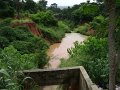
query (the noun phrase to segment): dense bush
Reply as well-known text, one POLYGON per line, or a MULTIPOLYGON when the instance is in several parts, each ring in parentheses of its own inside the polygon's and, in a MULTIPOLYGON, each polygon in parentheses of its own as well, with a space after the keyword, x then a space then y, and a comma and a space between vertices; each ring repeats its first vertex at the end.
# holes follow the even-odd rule
POLYGON ((14 31, 14 29, 8 26, 0 28, 0 35, 7 38, 9 41, 10 42, 11 42, 15 40, 16 40, 17 35, 16 34, 14 31))
POLYGON ((93 21, 91 22, 90 23, 91 26, 95 32, 95 34, 94 35, 99 38, 102 38, 103 36, 103 38, 108 36, 107 24, 108 20, 108 19, 101 15, 94 17, 93 21))
POLYGON ((38 68, 42 68, 48 63, 47 50, 49 48, 47 43, 44 39, 40 37, 34 36, 29 32, 28 28, 24 27, 21 27, 11 28, 9 25, 1 28, 0 29, 0 89, 17 90, 21 90, 19 89, 20 85, 17 84, 17 76, 15 72, 20 70, 29 69, 38 68), (6 76, 6 72, 7 74, 9 76, 6 76))
POLYGON ((48 39, 49 41, 54 42, 58 42, 62 39, 66 32, 70 32, 70 27, 69 29, 68 25, 65 25, 67 24, 61 21, 59 21, 58 24, 58 26, 51 27, 47 27, 41 24, 39 24, 39 27, 42 32, 44 37, 48 39))
POLYGON ((11 24, 12 18, 7 18, 1 21, 0 22, 0 28, 4 27, 5 26, 10 26, 11 24))
POLYGON ((21 55, 17 49, 16 49, 12 46, 10 46, 5 48, 1 51, 0 56, 0 89, 16 90, 20 90, 19 87, 20 89, 20 85, 17 84, 17 78, 16 71, 27 69, 30 69, 37 68, 37 64, 36 61, 37 63, 36 55, 34 54, 25 54, 21 55))
POLYGON ((39 24, 40 23, 41 23, 46 26, 57 26, 58 24, 58 23, 54 16, 53 17, 53 13, 51 11, 47 11, 43 12, 44 11, 40 12, 39 12, 36 14, 31 15, 31 19, 35 22, 39 24))
POLYGON ((4 27, 0 28, 0 37, 1 35, 0 39, 2 39, 0 42, 1 47, 0 48, 2 49, 9 45, 13 45, 15 49, 17 49, 18 50, 20 54, 28 54, 35 53, 37 58, 38 56, 39 58, 40 57, 38 60, 38 57, 37 59, 39 62, 38 64, 40 64, 39 67, 42 67, 47 63, 48 58, 47 57, 47 53, 46 52, 48 51, 45 51, 49 48, 47 43, 44 39, 40 37, 36 37, 31 34, 28 29, 29 28, 24 27, 20 27, 12 28, 8 26, 6 27, 4 27), (41 58, 43 58, 44 58, 45 62, 44 60, 44 65, 43 65, 42 61, 43 62, 42 60, 41 62, 39 61, 40 59, 41 58), (46 57, 39 56, 38 55, 38 54, 42 54, 45 54, 46 56, 46 57), (43 52, 44 50, 44 53, 43 52), (43 66, 40 66, 41 65, 43 66))
POLYGON ((4 48, 4 47, 8 46, 9 42, 9 40, 7 38, 0 36, 0 48, 4 48))
POLYGON ((14 10, 11 6, 10 8, 4 9, 0 9, 0 18, 13 17, 14 17, 14 10))
POLYGON ((108 67, 108 54, 107 56, 108 50, 107 40, 106 38, 100 39, 96 39, 95 37, 91 37, 93 38, 90 38, 86 41, 84 43, 80 44, 77 42, 75 43, 75 47, 68 50, 69 54, 70 54, 70 58, 67 60, 62 60, 62 62, 61 67, 72 66, 80 66, 80 65, 84 66, 93 82, 103 87, 107 87, 106 86, 108 83, 108 70, 109 72, 108 67))
POLYGON ((86 23, 86 24, 79 26, 73 30, 76 32, 79 33, 86 35, 87 31, 90 29, 90 25, 86 23))
POLYGON ((28 28, 24 27, 20 27, 12 28, 9 26, 4 26, 6 27, 1 27, 0 30, 0 35, 7 38, 9 41, 10 42, 12 42, 16 40, 27 40, 31 37, 33 37, 33 35, 29 32, 28 28))
POLYGON ((33 52, 31 45, 32 47, 32 43, 31 42, 23 41, 15 41, 10 44, 12 45, 19 51, 20 51, 21 54, 24 54, 27 53, 25 54, 33 52))
POLYGON ((89 3, 84 3, 86 4, 82 4, 79 8, 79 9, 74 10, 73 13, 72 12, 75 22, 77 22, 80 23, 78 22, 91 21, 95 16, 99 15, 99 8, 97 4, 91 3, 87 4, 89 3))
POLYGON ((88 33, 87 32, 91 32, 90 36, 91 35, 94 36, 98 38, 104 38, 108 36, 108 35, 107 25, 108 19, 101 15, 95 17, 94 18, 89 24, 85 23, 84 25, 79 26, 73 30, 75 31, 75 32, 87 35, 88 33), (91 30, 93 30, 93 34, 92 31, 88 31, 91 30))
POLYGON ((14 10, 10 5, 9 7, 8 3, 3 0, 0 0, 0 18, 13 17, 14 15, 14 10))

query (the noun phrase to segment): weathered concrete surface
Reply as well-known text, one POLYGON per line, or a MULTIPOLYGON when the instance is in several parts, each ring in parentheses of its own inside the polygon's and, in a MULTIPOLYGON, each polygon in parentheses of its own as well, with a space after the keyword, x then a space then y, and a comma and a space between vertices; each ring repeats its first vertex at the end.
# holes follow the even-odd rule
POLYGON ((23 71, 25 76, 30 77, 32 77, 37 84, 41 86, 56 85, 62 84, 69 83, 72 78, 77 79, 79 78, 79 69, 67 68, 69 69, 62 69, 48 70, 40 70, 42 69, 37 70, 33 70, 29 71, 30 70, 23 71))
MULTIPOLYGON (((83 69, 85 68, 81 66, 79 67, 68 68, 56 69, 46 70, 42 69, 34 70, 27 70, 21 71, 24 73, 25 77, 30 77, 33 79, 31 80, 35 82, 34 83, 40 86, 54 85, 58 85, 65 84, 68 86, 66 90, 99 90, 97 86, 93 83, 92 82, 87 73, 85 69, 83 69)), ((31 83, 29 79, 28 81, 27 81, 23 84, 25 84, 25 90, 30 90, 30 86, 29 84, 31 83)))
POLYGON ((85 67, 80 66, 80 78, 79 82, 81 82, 79 84, 80 90, 99 90, 97 86, 92 82, 87 73, 85 69, 83 68, 85 67))

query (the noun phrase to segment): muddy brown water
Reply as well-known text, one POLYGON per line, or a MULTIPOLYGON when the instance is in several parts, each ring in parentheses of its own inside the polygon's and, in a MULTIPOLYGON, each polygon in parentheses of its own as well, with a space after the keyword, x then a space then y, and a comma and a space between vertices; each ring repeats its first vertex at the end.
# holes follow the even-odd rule
POLYGON ((50 49, 48 51, 48 56, 50 57, 50 61, 49 64, 50 62, 50 67, 48 68, 58 68, 60 64, 60 59, 63 58, 67 59, 69 56, 68 51, 67 53, 67 49, 72 48, 70 47, 74 47, 74 42, 79 41, 77 42, 82 42, 88 37, 83 35, 82 35, 78 33, 67 33, 63 39, 62 39, 61 43, 56 43, 50 46, 50 49))
MULTIPOLYGON (((69 58, 69 53, 68 55, 67 49, 70 49, 68 48, 74 47, 74 42, 79 41, 77 42, 82 42, 88 37, 77 33, 67 33, 63 39, 62 39, 61 43, 56 43, 50 46, 50 47, 47 53, 50 58, 49 64, 51 65, 47 68, 49 69, 53 69, 58 68, 61 62, 60 61, 61 58, 65 58, 65 59, 69 58)), ((58 90, 58 86, 46 86, 41 90, 58 90)))

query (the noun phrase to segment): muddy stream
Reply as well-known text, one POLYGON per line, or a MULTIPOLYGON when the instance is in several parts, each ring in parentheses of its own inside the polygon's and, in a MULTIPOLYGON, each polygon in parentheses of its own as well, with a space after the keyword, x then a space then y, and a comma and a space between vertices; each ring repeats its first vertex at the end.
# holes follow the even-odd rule
MULTIPOLYGON (((52 69, 59 68, 60 63, 61 63, 60 59, 63 58, 67 59, 68 57, 69 59, 69 55, 67 51, 68 48, 74 47, 74 43, 75 41, 82 42, 88 37, 77 33, 66 33, 65 37, 62 39, 61 43, 56 43, 50 46, 50 48, 47 53, 50 58, 49 64, 50 64, 49 68, 47 69, 52 69)), ((57 86, 46 86, 42 88, 44 89, 42 90, 57 90, 57 86)))

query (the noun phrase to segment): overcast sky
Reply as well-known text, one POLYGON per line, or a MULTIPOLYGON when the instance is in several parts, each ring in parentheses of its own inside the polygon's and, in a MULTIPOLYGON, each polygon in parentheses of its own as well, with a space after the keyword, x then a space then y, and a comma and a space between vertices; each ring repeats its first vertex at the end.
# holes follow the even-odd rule
MULTIPOLYGON (((75 4, 78 4, 82 2, 86 2, 88 0, 45 0, 48 1, 48 5, 46 6, 49 6, 53 3, 57 3, 59 7, 60 6, 71 6, 75 4)), ((37 2, 38 1, 40 0, 33 0, 37 2)), ((94 0, 90 0, 92 1, 94 0)))

